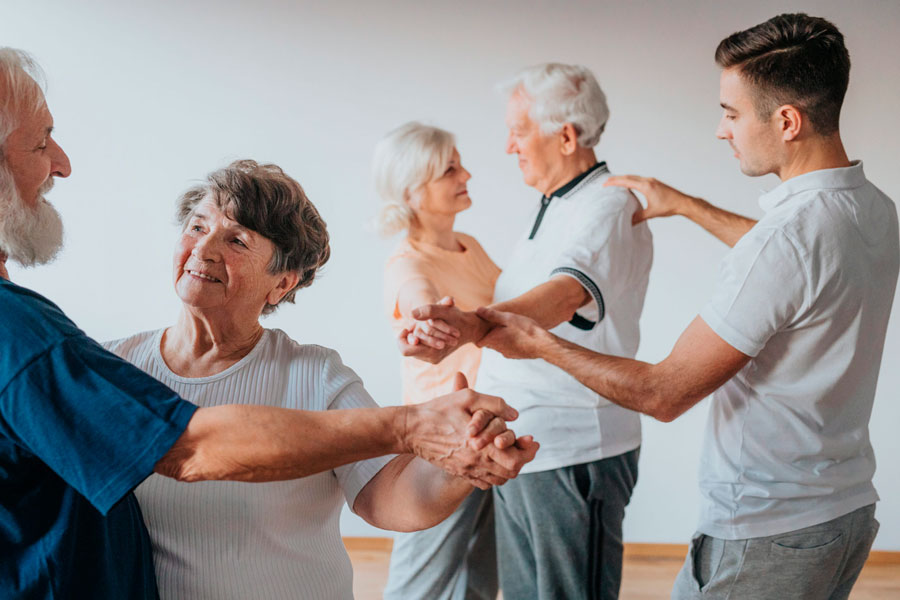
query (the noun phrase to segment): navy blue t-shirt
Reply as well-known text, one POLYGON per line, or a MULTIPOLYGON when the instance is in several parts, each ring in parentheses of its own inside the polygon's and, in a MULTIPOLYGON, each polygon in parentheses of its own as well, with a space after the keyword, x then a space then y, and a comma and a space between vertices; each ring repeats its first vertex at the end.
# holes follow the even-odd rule
POLYGON ((133 599, 158 598, 149 539, 136 499, 130 491, 151 473, 155 465, 182 434, 196 407, 129 363, 109 353, 82 332, 53 303, 30 290, 0 279, 0 598, 45 599, 52 598, 133 599))

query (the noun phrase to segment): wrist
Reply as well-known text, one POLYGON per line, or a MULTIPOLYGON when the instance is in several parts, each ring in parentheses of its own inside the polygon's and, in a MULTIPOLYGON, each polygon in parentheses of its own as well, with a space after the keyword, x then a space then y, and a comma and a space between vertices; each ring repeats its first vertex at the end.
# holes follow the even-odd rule
POLYGON ((549 358, 559 346, 559 339, 552 333, 545 329, 540 329, 536 337, 534 347, 534 358, 549 360, 549 358))
POLYGON ((397 406, 395 407, 387 407, 381 410, 389 411, 390 426, 389 429, 390 433, 387 442, 389 447, 390 453, 401 454, 408 454, 413 453, 412 432, 415 419, 415 413, 414 406, 397 406))
POLYGON ((683 201, 679 203, 676 212, 679 215, 694 221, 697 217, 698 212, 702 209, 703 205, 707 204, 704 200, 698 197, 689 196, 685 195, 683 201))

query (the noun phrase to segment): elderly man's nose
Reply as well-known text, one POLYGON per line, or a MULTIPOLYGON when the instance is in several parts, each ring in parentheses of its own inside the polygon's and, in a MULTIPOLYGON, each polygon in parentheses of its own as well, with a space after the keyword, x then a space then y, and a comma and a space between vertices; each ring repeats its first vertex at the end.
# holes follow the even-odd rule
POLYGON ((71 166, 69 158, 62 148, 51 138, 50 143, 52 144, 51 167, 51 175, 58 177, 68 177, 71 173, 71 166))
POLYGON ((517 152, 517 148, 515 144, 515 141, 511 133, 507 138, 506 149, 506 154, 512 154, 517 152))

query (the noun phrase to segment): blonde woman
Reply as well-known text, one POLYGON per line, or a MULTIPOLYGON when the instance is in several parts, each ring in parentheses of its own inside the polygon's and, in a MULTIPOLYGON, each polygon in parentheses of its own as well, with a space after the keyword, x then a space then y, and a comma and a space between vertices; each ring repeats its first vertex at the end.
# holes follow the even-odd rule
MULTIPOLYGON (((382 202, 378 224, 383 235, 405 234, 385 266, 385 302, 387 315, 396 334, 408 329, 410 344, 425 342, 433 346, 456 345, 458 333, 442 322, 415 322, 410 315, 414 307, 439 302, 453 302, 467 312, 490 303, 500 271, 473 237, 453 230, 456 215, 472 205, 466 186, 471 174, 462 166, 452 133, 412 121, 389 133, 376 147, 374 162, 375 185, 382 202)), ((431 598, 435 599, 496 598, 498 588, 491 491, 475 490, 449 518, 429 530, 396 535, 385 599, 431 598)), ((402 360, 404 403, 421 403, 443 390, 451 391, 456 371, 463 372, 473 387, 480 360, 480 348, 468 343, 435 365, 409 357, 402 360)))

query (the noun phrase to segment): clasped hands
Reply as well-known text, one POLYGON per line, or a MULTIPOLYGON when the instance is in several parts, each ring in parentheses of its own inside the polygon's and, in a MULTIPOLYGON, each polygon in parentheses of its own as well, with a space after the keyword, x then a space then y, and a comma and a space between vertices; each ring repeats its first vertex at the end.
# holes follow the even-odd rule
POLYGON ((508 358, 524 359, 540 357, 542 345, 547 344, 553 336, 533 320, 527 317, 482 306, 475 311, 464 311, 455 306, 453 298, 448 296, 433 304, 421 306, 411 311, 416 323, 409 328, 405 328, 398 334, 397 343, 402 355, 437 364, 459 347, 470 342, 480 347, 488 347, 499 352, 508 358))
POLYGON ((404 423, 403 427, 404 451, 414 454, 481 489, 487 489, 494 485, 501 485, 518 474, 520 469, 534 458, 540 445, 530 436, 517 437, 505 422, 517 419, 518 413, 498 397, 481 394, 469 389, 465 376, 457 372, 452 393, 421 404, 403 407, 404 423))
MULTIPOLYGON (((517 413, 500 398, 480 394, 468 389, 465 377, 457 372, 453 395, 415 406, 416 410, 446 411, 453 408, 447 401, 455 396, 462 410, 462 418, 455 421, 461 424, 470 416, 465 426, 467 441, 462 446, 447 414, 434 415, 421 420, 434 429, 443 428, 442 441, 429 443, 427 448, 412 449, 415 453, 455 475, 463 477, 481 489, 501 484, 517 475, 522 466, 533 459, 540 445, 530 436, 517 437, 505 424, 517 417, 517 413)), ((452 298, 446 297, 438 303, 415 308, 413 315, 417 322, 412 329, 403 329, 398 336, 398 344, 403 355, 437 363, 458 347, 469 342, 495 349, 509 358, 532 358, 549 333, 527 317, 483 307, 474 312, 462 311, 454 305, 452 298)))

